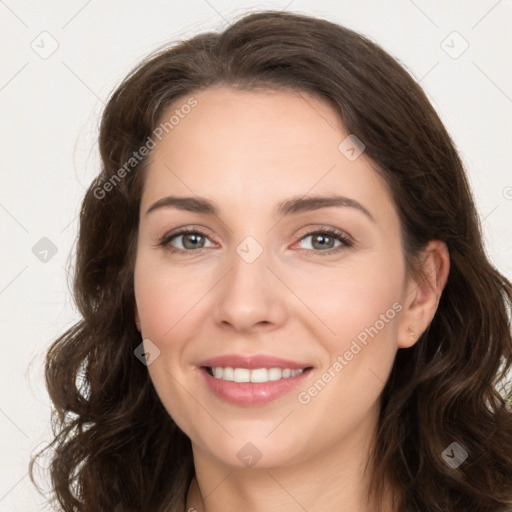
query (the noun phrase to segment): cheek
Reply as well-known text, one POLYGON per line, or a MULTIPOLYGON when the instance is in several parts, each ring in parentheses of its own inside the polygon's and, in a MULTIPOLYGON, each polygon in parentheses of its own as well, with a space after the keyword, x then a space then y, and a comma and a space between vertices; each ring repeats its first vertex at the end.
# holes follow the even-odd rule
POLYGON ((310 382, 308 387, 301 389, 297 399, 301 406, 300 411, 306 415, 321 417, 328 411, 330 421, 323 423, 323 433, 327 439, 348 435, 367 415, 376 410, 378 398, 386 384, 396 353, 396 340, 400 313, 403 307, 400 302, 401 294, 402 273, 399 266, 384 272, 386 265, 378 263, 374 268, 357 269, 341 274, 331 273, 330 278, 315 283, 309 291, 308 296, 315 299, 311 307, 332 332, 327 331, 325 327, 317 322, 316 339, 320 342, 325 353, 324 366, 314 382, 310 382))
POLYGON ((375 338, 375 328, 379 331, 391 331, 388 327, 395 324, 401 306, 399 302, 403 290, 404 273, 399 260, 391 257, 386 258, 367 258, 364 264, 359 263, 337 268, 329 268, 317 269, 314 275, 309 275, 307 279, 297 279, 293 287, 296 294, 314 315, 306 314, 312 318, 316 318, 316 327, 317 335, 321 328, 325 334, 321 337, 329 344, 330 352, 343 349, 349 341, 359 337, 363 342, 369 328, 375 338))
POLYGON ((180 383, 186 382, 186 368, 182 367, 183 355, 190 337, 194 337, 193 325, 198 323, 193 321, 194 306, 202 294, 202 286, 192 277, 188 279, 186 269, 171 272, 160 263, 156 263, 144 254, 138 256, 134 274, 134 285, 137 308, 142 327, 142 338, 151 340, 159 349, 158 357, 147 368, 157 394, 169 414, 183 431, 189 432, 194 422, 194 416, 198 412, 193 410, 180 383))
POLYGON ((171 331, 190 314, 207 289, 207 284, 190 270, 184 267, 170 271, 165 265, 150 263, 146 264, 142 257, 135 266, 134 282, 137 307, 143 330, 143 336, 162 341, 167 338, 171 331))

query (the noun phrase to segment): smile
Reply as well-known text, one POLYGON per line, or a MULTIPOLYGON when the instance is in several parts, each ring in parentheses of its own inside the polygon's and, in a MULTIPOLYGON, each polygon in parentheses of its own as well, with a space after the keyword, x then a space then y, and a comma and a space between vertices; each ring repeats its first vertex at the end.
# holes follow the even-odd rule
POLYGON ((218 366, 214 367, 206 367, 209 374, 217 379, 239 383, 262 383, 295 377, 301 374, 305 369, 277 368, 254 368, 256 369, 241 368, 223 367, 218 366))

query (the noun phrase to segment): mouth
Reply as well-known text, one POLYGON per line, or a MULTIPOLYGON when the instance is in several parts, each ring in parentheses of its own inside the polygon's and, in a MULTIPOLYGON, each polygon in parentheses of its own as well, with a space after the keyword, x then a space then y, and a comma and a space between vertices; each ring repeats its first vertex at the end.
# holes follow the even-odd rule
POLYGON ((314 369, 312 365, 270 356, 258 355, 249 356, 229 355, 202 361, 198 367, 206 383, 206 389, 216 397, 233 405, 242 406, 253 406, 264 405, 281 397, 288 395, 305 380, 314 369))
POLYGON ((252 369, 248 368, 236 367, 207 366, 203 367, 209 375, 215 378, 230 382, 243 383, 264 383, 286 379, 294 378, 306 371, 310 370, 313 367, 307 367, 299 369, 271 367, 272 368, 256 368, 252 369))

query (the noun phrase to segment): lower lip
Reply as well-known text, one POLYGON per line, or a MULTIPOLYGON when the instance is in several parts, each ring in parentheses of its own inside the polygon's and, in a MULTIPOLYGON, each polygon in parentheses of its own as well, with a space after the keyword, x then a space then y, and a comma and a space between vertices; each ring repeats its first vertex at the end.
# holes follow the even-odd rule
POLYGON ((245 406, 254 406, 266 404, 283 396, 290 392, 301 384, 312 369, 308 368, 300 374, 296 376, 263 383, 239 383, 216 378, 210 375, 205 367, 199 369, 204 377, 211 391, 218 397, 223 400, 236 405, 245 406))

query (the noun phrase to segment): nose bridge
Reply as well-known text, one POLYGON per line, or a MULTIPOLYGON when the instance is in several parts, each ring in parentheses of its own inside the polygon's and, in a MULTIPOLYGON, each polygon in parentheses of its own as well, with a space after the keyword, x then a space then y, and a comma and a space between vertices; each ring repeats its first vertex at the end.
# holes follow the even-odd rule
POLYGON ((267 280, 269 257, 269 249, 264 247, 252 236, 248 236, 236 246, 235 251, 231 259, 231 278, 235 286, 252 286, 254 291, 259 293, 258 288, 264 286, 267 280))
POLYGON ((253 236, 246 236, 234 249, 229 261, 230 270, 225 277, 217 297, 216 314, 218 322, 230 324, 238 329, 249 329, 257 324, 266 323, 278 323, 282 321, 285 308, 283 302, 282 291, 275 279, 272 272, 267 268, 271 261, 270 249, 264 246, 253 236))
MULTIPOLYGON (((254 236, 250 235, 245 238, 234 248, 234 252, 231 256, 230 263, 231 270, 227 276, 228 284, 226 291, 242 304, 245 303, 248 305, 254 300, 256 305, 263 300, 264 291, 268 285, 269 271, 267 267, 269 263, 269 248, 264 248, 263 243, 258 242, 254 236)), ((230 300, 226 294, 225 300, 230 300)))

